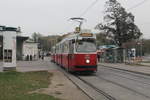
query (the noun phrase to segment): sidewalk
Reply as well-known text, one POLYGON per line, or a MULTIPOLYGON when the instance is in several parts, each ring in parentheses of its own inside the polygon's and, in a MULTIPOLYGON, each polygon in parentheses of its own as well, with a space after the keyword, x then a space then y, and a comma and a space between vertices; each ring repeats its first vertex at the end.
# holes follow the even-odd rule
MULTIPOLYGON (((16 71, 21 72, 38 71, 42 71, 53 70, 57 70, 57 67, 56 66, 52 66, 50 60, 50 58, 49 57, 45 57, 45 59, 44 60, 32 61, 17 61, 16 64, 17 62, 16 71)), ((1 60, 0 65, 0 72, 3 72, 3 63, 1 60)))
POLYGON ((140 65, 130 65, 122 63, 100 63, 97 65, 101 66, 110 67, 114 68, 128 71, 142 74, 149 75, 150 75, 150 63, 149 66, 145 66, 144 64, 144 66, 140 65))
POLYGON ((140 63, 140 64, 145 66, 150 67, 150 63, 142 63, 144 62, 140 63))

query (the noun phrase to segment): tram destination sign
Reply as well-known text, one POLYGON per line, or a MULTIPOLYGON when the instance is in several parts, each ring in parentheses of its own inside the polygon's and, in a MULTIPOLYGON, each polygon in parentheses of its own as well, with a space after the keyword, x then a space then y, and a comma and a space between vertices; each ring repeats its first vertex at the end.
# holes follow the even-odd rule
POLYGON ((91 33, 81 33, 80 36, 85 37, 93 37, 93 34, 91 33))

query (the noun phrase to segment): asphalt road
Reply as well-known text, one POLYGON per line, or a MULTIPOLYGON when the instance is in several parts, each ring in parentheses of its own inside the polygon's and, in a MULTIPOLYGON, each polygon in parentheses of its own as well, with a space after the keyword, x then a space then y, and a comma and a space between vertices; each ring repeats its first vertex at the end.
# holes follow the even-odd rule
POLYGON ((99 66, 98 68, 98 72, 96 74, 92 75, 80 76, 81 78, 90 83, 94 86, 108 94, 113 97, 117 100, 150 100, 150 76, 143 75, 137 74, 130 72, 114 69, 107 67, 99 66))

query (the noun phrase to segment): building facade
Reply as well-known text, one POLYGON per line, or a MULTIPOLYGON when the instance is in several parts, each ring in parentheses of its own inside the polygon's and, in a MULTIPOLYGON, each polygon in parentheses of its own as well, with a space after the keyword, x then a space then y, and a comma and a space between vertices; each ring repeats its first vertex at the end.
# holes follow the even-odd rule
POLYGON ((24 42, 23 47, 23 56, 24 60, 37 60, 39 57, 38 44, 38 43, 31 41, 28 40, 24 42))

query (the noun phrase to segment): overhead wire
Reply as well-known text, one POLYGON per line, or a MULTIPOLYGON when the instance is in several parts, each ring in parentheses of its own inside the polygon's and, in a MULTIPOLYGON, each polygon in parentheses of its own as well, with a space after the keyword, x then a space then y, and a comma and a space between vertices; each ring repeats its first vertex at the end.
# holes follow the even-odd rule
MULTIPOLYGON (((94 5, 100 0, 96 0, 94 1, 82 12, 79 16, 79 17, 83 17, 94 5)), ((73 23, 72 22, 72 24, 73 24, 73 23)))
MULTIPOLYGON (((94 5, 100 0, 96 0, 94 1, 81 13, 79 17, 83 17, 94 5)), ((131 10, 138 7, 143 4, 147 1, 149 0, 143 0, 143 1, 127 9, 127 10, 131 10)))
POLYGON ((80 14, 80 17, 84 16, 96 3, 100 0, 96 0, 90 4, 84 11, 84 12, 80 14))
POLYGON ((79 16, 79 17, 83 17, 94 5, 95 7, 95 4, 100 0, 95 0, 82 12, 79 16))
POLYGON ((127 10, 131 10, 140 6, 146 2, 150 0, 144 0, 139 3, 127 9, 127 10))
MULTIPOLYGON (((146 2, 150 0, 144 0, 139 3, 127 9, 128 11, 136 8, 140 6, 146 2)), ((142 37, 140 38, 143 38, 143 34, 142 37)), ((144 24, 143 23, 143 25, 144 25, 144 24)))

